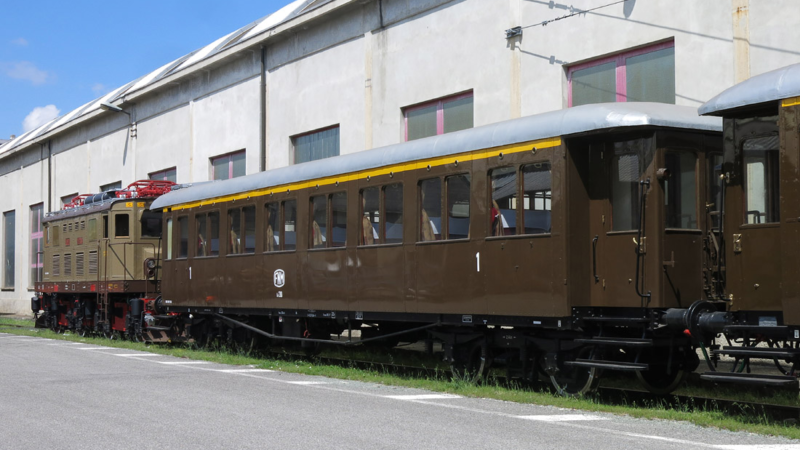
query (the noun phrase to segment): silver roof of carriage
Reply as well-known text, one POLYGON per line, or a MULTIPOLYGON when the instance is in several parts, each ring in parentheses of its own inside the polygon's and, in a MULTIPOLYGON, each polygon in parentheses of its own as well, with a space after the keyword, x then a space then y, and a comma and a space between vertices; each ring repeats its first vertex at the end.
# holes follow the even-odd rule
POLYGON ((737 84, 721 93, 702 105, 699 109, 700 115, 719 115, 725 111, 748 106, 800 96, 800 64, 794 64, 759 75, 737 84))
POLYGON ((521 118, 360 152, 289 166, 236 178, 179 189, 160 197, 152 204, 152 208, 162 208, 262 189, 302 181, 328 177, 413 161, 555 137, 565 137, 582 133, 632 127, 651 126, 722 132, 722 121, 718 118, 698 116, 696 108, 658 103, 605 103, 579 106, 521 118))
POLYGON ((25 145, 38 137, 67 124, 99 109, 101 103, 112 103, 126 95, 131 94, 155 83, 166 77, 185 70, 233 46, 260 35, 280 25, 330 2, 334 0, 293 0, 287 5, 275 12, 228 34, 201 48, 164 65, 153 71, 73 110, 15 138, 0 148, 0 154, 25 145))

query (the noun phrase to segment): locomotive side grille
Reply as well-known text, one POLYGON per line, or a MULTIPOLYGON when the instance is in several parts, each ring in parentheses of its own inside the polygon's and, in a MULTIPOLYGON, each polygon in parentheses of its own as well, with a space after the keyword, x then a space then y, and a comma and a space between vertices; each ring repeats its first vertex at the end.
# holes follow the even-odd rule
POLYGON ((75 262, 76 268, 76 276, 81 277, 85 276, 84 275, 84 253, 82 252, 76 254, 75 262))
POLYGON ((64 276, 68 277, 72 276, 72 255, 70 254, 65 254, 63 264, 64 262, 64 276))
POLYGON ((90 275, 96 275, 98 272, 98 255, 97 251, 90 251, 89 254, 88 264, 89 266, 88 270, 90 275))
POLYGON ((52 273, 54 277, 59 277, 60 275, 60 255, 54 255, 53 258, 53 262, 52 273))

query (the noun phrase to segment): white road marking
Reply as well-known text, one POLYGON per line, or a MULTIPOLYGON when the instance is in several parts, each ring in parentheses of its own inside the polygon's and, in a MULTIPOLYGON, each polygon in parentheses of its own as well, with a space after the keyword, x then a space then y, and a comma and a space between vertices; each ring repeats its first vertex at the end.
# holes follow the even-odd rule
POLYGON ((289 384, 302 385, 314 385, 325 384, 329 384, 328 382, 318 381, 287 381, 285 382, 289 384))
POLYGON ((168 365, 180 365, 199 364, 209 364, 209 362, 205 361, 155 361, 156 363, 168 365))
POLYGON ((81 350, 110 350, 115 348, 109 347, 83 347, 81 348, 76 348, 74 349, 81 350))
POLYGON ((781 444, 767 445, 756 444, 752 445, 717 445, 716 448, 727 450, 800 450, 800 444, 793 444, 779 445, 781 444))
POLYGON ((213 370, 217 372, 230 373, 252 373, 265 372, 263 373, 271 372, 275 372, 274 370, 262 369, 227 369, 221 370, 215 369, 213 370))
POLYGON ((597 416, 581 414, 564 414, 560 415, 538 415, 516 416, 516 418, 544 422, 555 422, 578 421, 586 421, 607 420, 609 419, 597 416))
POLYGON ((114 356, 127 357, 139 357, 146 356, 167 356, 165 355, 156 354, 150 353, 139 353, 135 354, 113 354, 114 356))
POLYGON ((462 397, 456 395, 450 394, 411 394, 409 395, 395 395, 383 396, 386 398, 401 400, 408 400, 412 401, 417 400, 448 399, 460 398, 462 397))

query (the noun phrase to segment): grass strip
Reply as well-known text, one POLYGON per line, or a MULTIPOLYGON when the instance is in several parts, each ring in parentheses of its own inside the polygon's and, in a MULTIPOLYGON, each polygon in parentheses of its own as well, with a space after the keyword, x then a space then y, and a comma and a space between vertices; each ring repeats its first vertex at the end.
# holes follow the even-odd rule
MULTIPOLYGON (((545 405, 591 412, 601 412, 652 420, 684 421, 700 426, 790 438, 800 440, 800 428, 793 424, 775 423, 765 416, 746 412, 733 416, 714 408, 705 409, 687 405, 675 407, 658 400, 619 405, 606 404, 593 397, 569 398, 555 395, 550 392, 521 385, 509 387, 490 380, 479 385, 460 379, 452 379, 444 374, 423 378, 399 375, 391 372, 385 368, 368 369, 324 364, 297 359, 287 360, 271 357, 260 357, 223 350, 199 350, 186 346, 154 345, 95 337, 81 337, 70 333, 58 334, 46 329, 34 329, 32 320, 0 318, 0 332, 114 347, 231 365, 247 365, 259 368, 340 379, 414 388, 478 398, 488 398, 525 404, 545 405)), ((792 402, 790 394, 784 401, 792 402)), ((797 397, 795 393, 793 403, 797 405, 797 397)), ((710 396, 704 391, 703 396, 710 396)))

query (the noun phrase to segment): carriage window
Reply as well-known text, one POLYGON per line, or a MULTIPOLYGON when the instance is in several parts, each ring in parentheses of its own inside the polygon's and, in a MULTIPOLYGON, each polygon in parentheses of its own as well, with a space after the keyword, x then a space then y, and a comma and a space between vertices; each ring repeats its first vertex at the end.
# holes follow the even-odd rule
POLYGON ((144 238, 161 238, 162 222, 162 217, 161 213, 150 211, 144 211, 141 216, 140 223, 141 221, 141 236, 144 238))
POLYGON ((383 189, 384 193, 385 227, 383 238, 384 243, 403 243, 403 188, 401 183, 385 186, 383 189))
POLYGON ((115 237, 129 237, 129 214, 117 214, 114 221, 115 229, 115 237))
POLYGON ((311 198, 311 213, 310 236, 311 248, 325 248, 327 239, 326 235, 327 225, 327 200, 326 196, 316 196, 311 198))
POLYGON ((209 213, 196 216, 197 226, 197 250, 196 254, 198 257, 215 256, 219 256, 219 212, 211 212, 209 213))
POLYGON ((276 201, 275 203, 269 203, 265 205, 265 221, 266 225, 265 230, 265 252, 272 252, 280 249, 280 230, 279 225, 280 221, 279 212, 279 205, 276 201))
POLYGON ((420 215, 420 230, 419 241, 433 241, 441 239, 441 181, 438 177, 433 179, 423 180, 420 184, 420 202, 421 206, 420 215))
POLYGON ((696 169, 697 157, 693 153, 685 152, 666 152, 665 157, 665 165, 671 175, 664 183, 665 215, 665 228, 695 229, 700 228, 697 219, 696 186, 696 169))
POLYGON ((283 213, 284 227, 282 231, 282 250, 296 250, 296 200, 291 200, 283 202, 283 213))
POLYGON ((166 251, 166 259, 172 259, 173 247, 173 221, 170 217, 166 222, 167 228, 166 251))
POLYGON ((188 217, 185 216, 178 218, 179 236, 179 249, 177 257, 180 258, 186 258, 188 255, 189 241, 188 230, 189 232, 188 221, 188 217))
POLYGON ((713 204, 710 208, 711 226, 718 230, 720 226, 720 219, 722 207, 722 200, 721 191, 722 193, 721 179, 723 159, 723 155, 715 153, 708 155, 708 196, 709 202, 713 204))
POLYGON ((517 179, 516 167, 505 167, 492 170, 490 175, 491 195, 490 222, 491 236, 516 235, 517 179))
POLYGON ((634 230, 638 228, 639 222, 639 155, 631 153, 614 155, 612 166, 612 212, 613 218, 612 231, 634 230))
POLYGON ((197 228, 197 242, 196 257, 204 257, 209 256, 208 254, 209 248, 207 226, 207 214, 199 214, 195 216, 197 228))
POLYGON ((345 192, 331 194, 331 247, 344 247, 346 244, 346 226, 347 222, 346 205, 347 201, 345 192))
POLYGON ((242 247, 243 253, 254 253, 256 245, 255 243, 256 239, 256 219, 255 206, 247 206, 242 209, 244 222, 244 236, 242 242, 242 247))
POLYGON ((380 218, 379 187, 371 187, 361 191, 362 215, 360 233, 360 245, 371 245, 379 242, 379 235, 381 216, 380 218))
POLYGON ((522 170, 523 184, 523 225, 525 234, 536 234, 549 233, 551 229, 552 189, 551 163, 537 163, 525 166, 522 170))
POLYGON ((470 208, 470 175, 466 174, 446 177, 447 189, 447 206, 448 214, 447 239, 464 239, 469 238, 470 208))
POLYGON ((229 237, 228 241, 228 254, 240 254, 242 249, 241 216, 241 209, 238 208, 228 210, 229 237))
POLYGON ((779 222, 780 218, 779 211, 779 146, 778 135, 745 140, 743 146, 745 197, 745 216, 744 220, 746 224, 770 223, 779 222))
MULTIPOLYGON (((93 241, 97 240, 97 220, 95 219, 89 219, 88 222, 88 240, 93 241)), ((160 231, 159 229, 159 237, 160 235, 161 229, 160 231)), ((159 226, 161 226, 161 224, 159 221, 159 226)))

